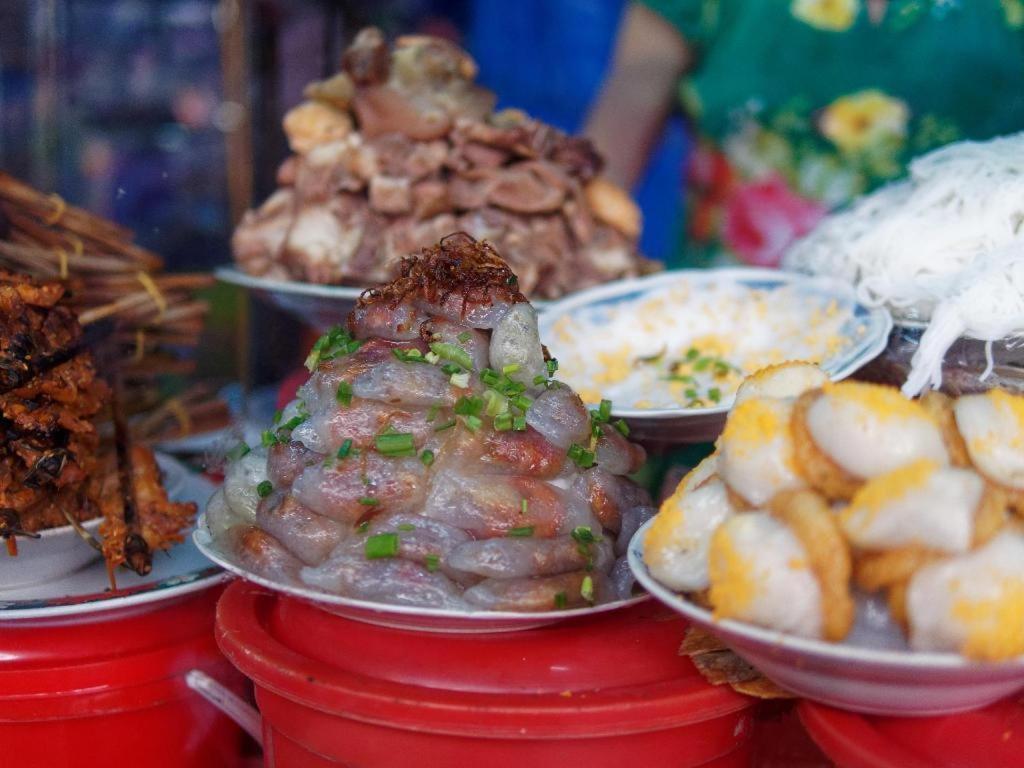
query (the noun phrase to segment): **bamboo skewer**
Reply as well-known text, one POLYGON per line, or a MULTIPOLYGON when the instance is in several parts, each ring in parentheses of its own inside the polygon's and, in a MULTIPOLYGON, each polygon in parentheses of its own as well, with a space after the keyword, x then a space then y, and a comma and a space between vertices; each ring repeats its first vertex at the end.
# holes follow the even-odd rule
MULTIPOLYGON (((67 300, 82 326, 87 328, 108 319, 115 327, 107 342, 114 362, 120 367, 124 381, 123 401, 133 414, 146 409, 166 423, 160 409, 165 398, 156 395, 155 381, 166 376, 188 376, 196 366, 187 356, 199 344, 209 307, 206 302, 196 298, 195 293, 215 283, 211 274, 161 273, 162 260, 152 252, 133 243, 131 231, 70 204, 56 195, 44 194, 0 170, 0 267, 48 280, 62 280, 71 291, 67 300)), ((218 400, 209 409, 201 409, 190 389, 187 400, 181 394, 179 408, 197 410, 190 422, 198 424, 228 411, 218 400)), ((150 423, 143 432, 155 431, 150 423)))

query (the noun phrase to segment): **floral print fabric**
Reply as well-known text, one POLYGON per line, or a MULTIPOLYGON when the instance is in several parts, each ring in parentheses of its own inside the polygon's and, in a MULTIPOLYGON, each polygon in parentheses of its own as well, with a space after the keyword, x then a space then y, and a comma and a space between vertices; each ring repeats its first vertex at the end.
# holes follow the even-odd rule
POLYGON ((696 49, 699 64, 681 87, 683 106, 693 119, 697 138, 688 175, 687 230, 681 261, 689 266, 736 260, 755 265, 776 266, 789 243, 812 228, 822 216, 856 196, 901 176, 913 156, 958 139, 980 139, 1024 129, 1024 0, 894 0, 873 9, 866 0, 644 0, 675 25, 696 49))

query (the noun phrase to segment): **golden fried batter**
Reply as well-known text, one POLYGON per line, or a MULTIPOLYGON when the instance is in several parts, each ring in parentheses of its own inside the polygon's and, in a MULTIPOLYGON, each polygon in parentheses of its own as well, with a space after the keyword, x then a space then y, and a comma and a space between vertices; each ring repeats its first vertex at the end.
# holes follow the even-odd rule
POLYGON ((853 624, 855 611, 850 589, 851 555, 835 517, 824 498, 812 491, 786 491, 776 495, 769 504, 770 513, 788 526, 807 552, 811 568, 820 584, 822 599, 823 636, 830 641, 837 642, 845 638, 853 624))

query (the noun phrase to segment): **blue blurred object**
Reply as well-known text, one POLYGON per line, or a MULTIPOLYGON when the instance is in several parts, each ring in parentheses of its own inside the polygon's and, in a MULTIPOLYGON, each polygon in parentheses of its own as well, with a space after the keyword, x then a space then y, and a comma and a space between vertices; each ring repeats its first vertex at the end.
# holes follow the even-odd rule
MULTIPOLYGON (((578 132, 611 64, 618 25, 626 4, 625 0, 519 0, 513 4, 504 0, 473 0, 465 44, 480 65, 479 81, 499 95, 499 106, 517 107, 540 119, 571 132, 578 132)), ((682 118, 675 115, 667 124, 645 174, 633 192, 644 213, 644 230, 640 246, 646 256, 670 262, 679 241, 683 163, 689 146, 682 118)))

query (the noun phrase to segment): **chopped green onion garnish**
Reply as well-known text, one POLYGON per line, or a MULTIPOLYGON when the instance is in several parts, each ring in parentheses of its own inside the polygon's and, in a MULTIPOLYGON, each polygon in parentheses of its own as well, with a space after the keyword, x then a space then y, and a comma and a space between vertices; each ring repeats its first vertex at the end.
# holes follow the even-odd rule
POLYGON ((693 369, 698 372, 702 372, 706 370, 712 363, 712 359, 707 357, 702 357, 697 360, 693 365, 693 369))
POLYGON ((463 417, 465 425, 470 431, 475 432, 479 430, 482 425, 482 421, 479 416, 469 415, 464 417, 463 417))
POLYGON ((440 557, 434 554, 430 554, 425 557, 425 563, 427 570, 431 572, 435 572, 439 568, 440 562, 440 557))
POLYGON ((488 386, 494 386, 498 384, 501 378, 497 372, 489 368, 484 368, 480 375, 482 382, 488 386))
POLYGON ((536 375, 533 380, 533 384, 536 386, 540 386, 545 384, 547 380, 545 376, 541 375, 536 375))
POLYGON ((528 511, 528 501, 525 497, 521 500, 520 511, 521 514, 526 515, 528 511))
POLYGON ((275 425, 279 424, 283 416, 283 411, 279 409, 275 411, 271 422, 275 425))
POLYGON ((375 436, 375 446, 378 452, 386 456, 395 457, 415 455, 416 451, 414 443, 414 436, 410 433, 393 433, 386 433, 375 436))
POLYGON ((453 419, 438 426, 434 430, 435 432, 439 432, 447 430, 456 426, 457 421, 453 419))
POLYGON ((461 343, 465 343, 469 341, 471 337, 471 333, 469 331, 465 331, 457 334, 457 340, 461 343))
POLYGON ((320 362, 333 359, 356 351, 361 347, 363 342, 353 339, 345 329, 340 326, 334 326, 317 340, 305 362, 306 368, 312 372, 319 366, 320 362))
POLYGON ((698 393, 696 389, 692 388, 687 388, 684 393, 687 398, 692 400, 698 398, 698 393))
POLYGON ((350 453, 352 448, 353 442, 351 439, 346 439, 341 445, 338 450, 336 455, 338 459, 345 459, 350 453))
POLYGON ((478 416, 483 412, 484 404, 483 398, 474 396, 461 396, 456 402, 453 409, 455 414, 467 416, 478 416))
POLYGON ((428 352, 424 358, 427 362, 431 364, 435 364, 439 362, 440 358, 438 355, 433 352, 428 352))
POLYGON ((546 361, 546 366, 549 377, 554 375, 558 368, 558 359, 552 358, 546 361))
POLYGON ((534 533, 534 526, 523 526, 514 528, 507 531, 507 535, 510 537, 531 537, 534 533))
POLYGON ((502 375, 508 376, 519 371, 521 367, 519 364, 511 364, 503 366, 502 371, 502 375))
POLYGON ((524 431, 527 429, 527 425, 525 416, 518 416, 513 419, 512 426, 513 430, 518 431, 524 431))
POLYGON ((513 427, 513 419, 512 414, 508 412, 497 415, 494 419, 494 427, 496 431, 510 431, 513 427))
POLYGON ((485 414, 492 418, 508 411, 509 403, 505 397, 493 389, 486 389, 483 396, 485 404, 485 414))
POLYGON ((336 399, 338 403, 346 407, 350 406, 352 399, 352 386, 347 382, 343 381, 339 383, 336 394, 336 399))
POLYGON ((579 543, 585 543, 587 544, 596 542, 598 540, 594 535, 592 529, 588 526, 578 526, 571 531, 572 538, 579 543))
POLYGON ((370 523, 369 521, 362 521, 356 528, 357 533, 364 533, 368 530, 370 523))
POLYGON ((431 342, 430 347, 431 351, 438 355, 442 359, 449 360, 460 365, 467 370, 471 370, 473 366, 472 358, 468 352, 462 348, 454 344, 443 342, 431 342))
POLYGON ((598 413, 601 421, 606 423, 610 420, 612 404, 610 400, 604 399, 600 403, 598 413))
POLYGON ((464 389, 469 387, 469 374, 467 371, 462 373, 453 373, 450 377, 450 381, 451 385, 464 389))
POLYGON ((557 592, 554 597, 554 605, 556 609, 565 609, 568 603, 567 596, 565 592, 557 592))
POLYGON ((379 505, 379 500, 373 497, 359 497, 357 501, 360 504, 366 506, 375 506, 379 505))
POLYGON ((291 431, 306 421, 310 417, 307 415, 296 415, 290 419, 278 429, 279 433, 283 431, 291 431))
POLYGON ((400 349, 394 349, 392 350, 395 357, 402 362, 409 362, 422 363, 426 362, 423 354, 419 349, 413 348, 408 350, 400 349))
POLYGON ((261 434, 261 444, 265 447, 270 447, 278 444, 280 441, 276 434, 270 430, 264 430, 261 434))
POLYGON ((683 374, 672 374, 666 377, 666 380, 671 382, 689 384, 695 384, 696 380, 694 377, 683 374))
POLYGON ((619 419, 615 421, 613 426, 625 437, 628 437, 630 432, 628 425, 623 419, 619 419))
POLYGON ((692 347, 687 350, 686 355, 686 360, 691 361, 697 359, 700 355, 700 351, 694 347, 692 347))
POLYGON ((227 458, 232 461, 237 461, 252 451, 246 442, 240 442, 227 453, 227 458))
POLYGON ((426 419, 427 422, 433 422, 436 418, 440 410, 440 406, 435 404, 430 407, 427 412, 426 419))
POLYGON ((510 399, 513 406, 524 412, 529 409, 533 402, 531 398, 525 395, 520 394, 510 399))
POLYGON ((273 484, 268 480, 264 480, 256 486, 257 495, 261 498, 266 498, 273 490, 273 484))
POLYGON ((407 532, 415 530, 415 526, 407 523, 403 523, 398 525, 397 527, 399 531, 407 532))
POLYGON ((423 451, 420 455, 420 461, 426 466, 431 466, 435 460, 435 456, 434 452, 428 449, 423 451))
POLYGON ((594 599, 594 586, 592 577, 588 575, 582 580, 580 591, 581 597, 588 602, 593 603, 594 599))
POLYGON ((368 537, 365 543, 365 555, 367 559, 378 559, 392 557, 398 554, 399 548, 399 537, 397 533, 384 533, 368 537))
POLYGON ((719 403, 721 399, 721 392, 719 388, 715 387, 708 390, 708 396, 711 401, 715 403, 719 403))
POLYGON ((594 466, 596 458, 594 452, 588 450, 579 444, 573 443, 570 447, 567 453, 568 457, 581 468, 585 469, 594 466))

